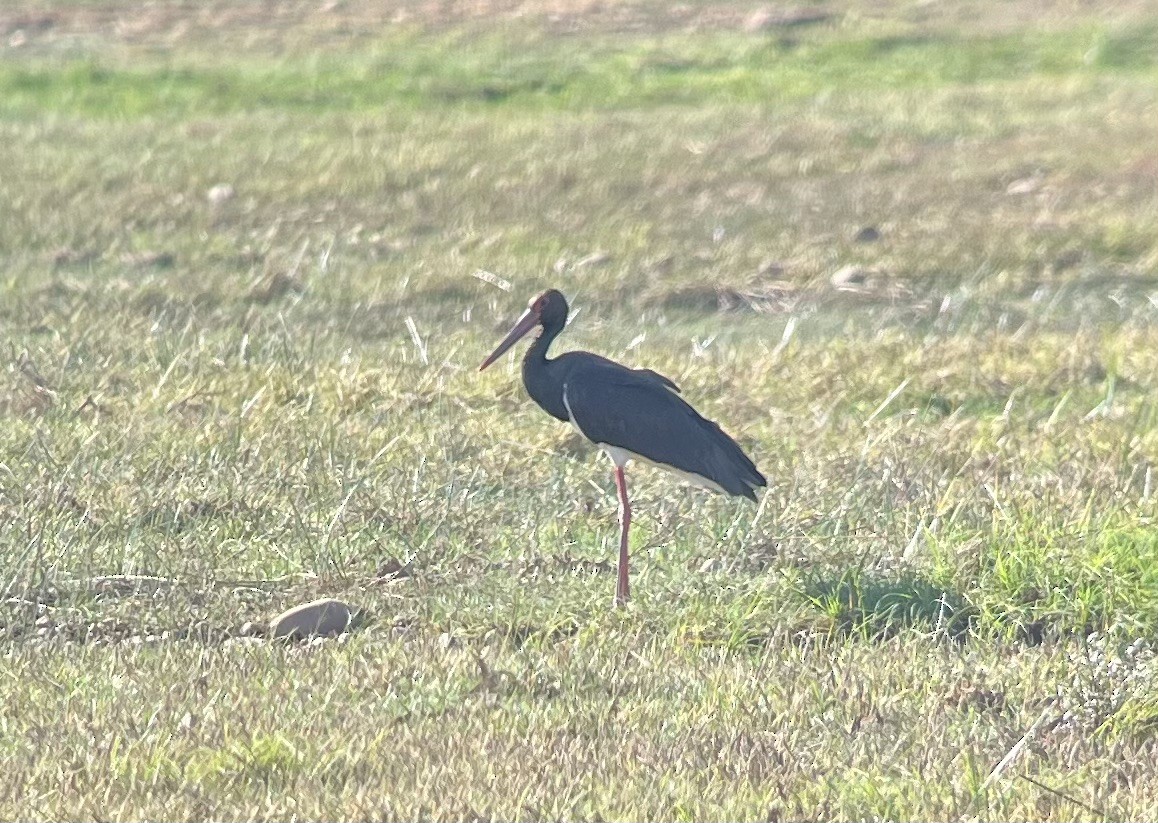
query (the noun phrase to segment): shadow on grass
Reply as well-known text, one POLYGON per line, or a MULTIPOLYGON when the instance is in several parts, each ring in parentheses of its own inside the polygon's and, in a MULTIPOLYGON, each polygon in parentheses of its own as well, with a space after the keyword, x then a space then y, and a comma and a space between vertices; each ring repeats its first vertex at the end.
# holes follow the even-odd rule
POLYGON ((893 579, 878 579, 858 570, 851 570, 834 579, 817 576, 805 581, 802 594, 828 619, 831 633, 842 635, 855 634, 878 640, 890 638, 906 628, 922 627, 960 641, 966 639, 977 618, 977 610, 968 604, 961 595, 917 577, 908 575, 893 579))
POLYGON ((800 581, 796 594, 810 607, 787 626, 757 624, 744 620, 737 625, 688 628, 681 632, 681 640, 695 645, 721 647, 734 651, 761 651, 774 642, 783 642, 787 633, 791 643, 802 645, 822 644, 854 637, 873 642, 883 641, 911 629, 945 637, 961 644, 971 637, 980 613, 959 594, 914 576, 904 576, 894 579, 880 579, 855 569, 834 576, 818 570, 800 581))
POLYGON ((818 635, 842 637, 854 635, 873 640, 889 639, 905 629, 915 628, 942 635, 958 642, 964 642, 974 636, 999 636, 1031 647, 1067 636, 1083 636, 1105 629, 1111 621, 1108 615, 1093 615, 1081 620, 1062 613, 1034 616, 1027 608, 1033 601, 995 612, 984 613, 958 593, 910 574, 892 579, 877 578, 859 570, 848 570, 835 579, 816 576, 805 581, 802 590, 803 595, 820 613, 820 620, 808 627, 804 635, 814 638, 818 635))

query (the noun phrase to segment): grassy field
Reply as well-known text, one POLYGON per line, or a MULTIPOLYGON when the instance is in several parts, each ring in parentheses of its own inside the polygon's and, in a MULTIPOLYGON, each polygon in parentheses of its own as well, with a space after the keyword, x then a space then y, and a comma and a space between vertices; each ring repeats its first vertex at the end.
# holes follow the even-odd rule
POLYGON ((1050 0, 944 3, 832 0, 803 9, 738 2, 473 3, 61 0, 8 0, 0 11, 0 750, 0 819, 1155 819, 1158 815, 1158 375, 1158 3, 1090 5, 1050 0), (759 508, 684 487, 651 468, 632 469, 634 602, 613 613, 616 506, 609 462, 526 399, 513 356, 480 375, 476 367, 538 289, 560 287, 578 312, 562 342, 666 373, 751 451, 770 483, 759 508), (322 595, 361 609, 357 630, 333 640, 284 645, 242 635, 242 626, 322 595))

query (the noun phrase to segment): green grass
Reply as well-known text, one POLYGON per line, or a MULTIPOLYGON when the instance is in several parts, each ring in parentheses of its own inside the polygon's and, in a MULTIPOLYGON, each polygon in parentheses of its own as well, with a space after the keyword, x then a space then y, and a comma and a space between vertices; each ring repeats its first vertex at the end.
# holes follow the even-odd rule
POLYGON ((285 3, 277 15, 260 3, 135 5, 91 0, 23 5, 0 20, 0 418, 0 750, 7 767, 0 818, 1148 819, 1158 814, 1153 772, 1158 452, 1158 216, 1156 12, 1145 2, 1102 17, 1061 7, 825 4, 821 23, 747 31, 748 5, 621 2, 566 12, 530 4, 518 15, 285 3), (694 404, 740 438, 771 482, 759 509, 683 487, 653 469, 633 468, 633 605, 613 613, 616 501, 607 461, 527 401, 510 357, 480 376, 476 367, 537 289, 561 287, 578 311, 562 342, 670 374, 694 404), (242 625, 319 596, 338 596, 361 611, 356 630, 338 640, 287 646, 241 636, 242 625), (379 579, 388 560, 409 564, 401 580, 379 579), (1021 756, 994 770, 1027 733, 1021 756))
POLYGON ((729 32, 650 35, 611 35, 598 39, 561 40, 530 27, 507 27, 499 33, 473 28, 436 35, 411 31, 383 36, 357 54, 307 54, 222 65, 215 52, 176 60, 169 54, 111 67, 99 55, 43 56, 13 61, 0 75, 3 109, 9 117, 47 110, 100 118, 180 117, 267 109, 289 112, 362 112, 400 104, 422 109, 464 106, 610 110, 729 103, 776 105, 826 93, 851 96, 884 88, 892 90, 938 88, 946 85, 1016 83, 1032 76, 1040 80, 1124 75, 1152 81, 1158 67, 1158 25, 1120 31, 1089 23, 1061 32, 969 36, 938 34, 857 36, 798 40, 729 32))

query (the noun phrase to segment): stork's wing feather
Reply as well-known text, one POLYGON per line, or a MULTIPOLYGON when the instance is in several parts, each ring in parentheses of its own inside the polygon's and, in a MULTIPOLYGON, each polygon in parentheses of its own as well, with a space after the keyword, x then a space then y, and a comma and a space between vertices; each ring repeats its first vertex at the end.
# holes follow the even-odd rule
POLYGON ((651 369, 635 369, 631 371, 637 375, 645 376, 650 379, 657 381, 678 394, 681 391, 677 384, 669 378, 651 369))
POLYGON ((755 499, 754 489, 766 485, 765 479, 736 443, 715 423, 703 417, 677 394, 671 381, 649 370, 632 370, 610 362, 593 361, 570 371, 564 389, 564 397, 573 422, 587 438, 596 443, 619 447, 655 463, 704 478, 729 493, 755 499))
POLYGON ((568 352, 562 354, 552 362, 567 366, 569 375, 571 371, 578 369, 583 370, 595 367, 604 367, 615 374, 625 378, 634 377, 642 381, 651 381, 679 393, 681 388, 669 378, 651 369, 642 368, 638 369, 632 369, 602 356, 588 352, 568 352))

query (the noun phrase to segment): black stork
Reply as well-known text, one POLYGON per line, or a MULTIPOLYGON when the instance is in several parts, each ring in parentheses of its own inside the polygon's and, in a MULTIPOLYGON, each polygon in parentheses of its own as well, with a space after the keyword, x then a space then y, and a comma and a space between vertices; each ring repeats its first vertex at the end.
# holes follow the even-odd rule
POLYGON ((509 333, 479 367, 483 371, 535 327, 541 330, 527 351, 522 363, 522 378, 528 394, 544 410, 557 419, 570 423, 581 435, 605 452, 612 459, 620 509, 620 547, 615 605, 624 605, 629 598, 628 545, 631 511, 623 467, 634 458, 668 470, 697 485, 756 501, 755 489, 766 485, 766 480, 749 457, 715 422, 706 419, 679 396, 679 389, 673 381, 649 369, 633 369, 589 352, 568 352, 549 360, 547 350, 566 324, 569 308, 563 293, 551 288, 534 298, 509 333))

